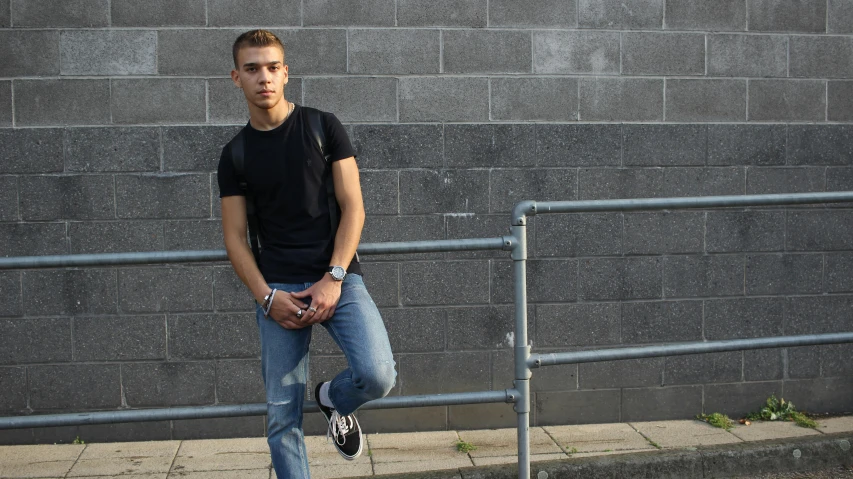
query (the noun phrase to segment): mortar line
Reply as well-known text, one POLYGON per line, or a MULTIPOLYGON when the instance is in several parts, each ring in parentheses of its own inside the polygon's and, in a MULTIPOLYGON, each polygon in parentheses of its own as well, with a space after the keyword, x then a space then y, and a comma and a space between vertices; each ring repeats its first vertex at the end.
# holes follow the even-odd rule
POLYGON ((15 102, 15 91, 14 86, 15 82, 10 80, 10 90, 11 106, 11 110, 12 128, 16 128, 15 102))
POLYGON ((746 94, 745 99, 746 97, 745 106, 745 117, 746 121, 749 121, 749 79, 747 79, 746 82, 746 94))
POLYGON ((790 43, 791 39, 789 34, 786 39, 786 77, 790 79, 790 43))
POLYGON ((581 81, 579 78, 577 81, 577 94, 576 98, 577 112, 577 121, 581 121, 581 117, 580 100, 581 96, 580 95, 580 87, 581 81))
MULTIPOLYGON (((107 0, 108 21, 108 27, 112 27, 112 11, 111 4, 112 0, 107 0)), ((11 0, 10 3, 11 5, 11 0)))
POLYGON ((486 28, 489 28, 490 24, 490 0, 486 0, 486 28))
POLYGON ((826 8, 825 15, 826 19, 825 28, 825 33, 829 33, 829 22, 830 4, 830 0, 826 0, 826 8))
POLYGON ((666 121, 666 82, 667 80, 664 76, 662 84, 662 116, 662 121, 666 121))
POLYGON ((746 22, 745 27, 745 31, 749 33, 749 28, 750 14, 749 16, 750 11, 749 4, 749 0, 744 0, 745 4, 745 20, 746 22))
POLYGON ((345 31, 345 37, 346 63, 345 68, 347 73, 350 73, 350 58, 349 43, 350 33, 351 31, 348 27, 345 31))
POLYGON ((661 28, 662 30, 666 30, 666 10, 667 2, 668 1, 664 0, 662 2, 662 24, 661 28))
POLYGON ((439 29, 439 74, 440 74, 444 73, 443 52, 444 48, 443 47, 443 29, 439 29))
POLYGON ((708 34, 704 34, 704 68, 705 66, 704 76, 707 77, 708 75, 708 34))
POLYGON ((209 0, 205 0, 204 3, 204 7, 205 25, 209 27, 209 0))
POLYGON ((828 115, 828 104, 829 106, 828 99, 828 92, 829 80, 826 80, 825 85, 825 118, 824 122, 829 120, 828 115))
POLYGON ((394 0, 394 26, 396 27, 400 26, 398 24, 398 0, 394 0))
POLYGON ((205 119, 206 123, 210 123, 210 105, 209 84, 209 80, 205 80, 205 119))

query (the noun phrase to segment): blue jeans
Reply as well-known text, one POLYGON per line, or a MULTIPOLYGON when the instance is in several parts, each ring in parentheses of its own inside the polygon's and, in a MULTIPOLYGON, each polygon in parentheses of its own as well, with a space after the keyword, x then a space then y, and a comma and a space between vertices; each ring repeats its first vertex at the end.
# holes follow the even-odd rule
MULTIPOLYGON (((258 305, 256 312, 262 351, 262 371, 266 392, 268 420, 268 437, 273 465, 278 479, 310 478, 302 428, 303 402, 307 388, 309 352, 312 327, 294 330, 285 329, 271 319, 266 319, 258 305)), ((348 367, 331 380, 329 395, 340 415, 348 415, 368 401, 385 397, 395 384, 396 372, 387 332, 376 305, 370 297, 360 275, 350 273, 343 281, 342 292, 333 317, 321 323, 346 356, 348 367)), ((271 282, 270 287, 286 292, 303 291, 314 283, 283 284, 271 282)), ((316 383, 329 378, 315 378, 316 383)), ((310 298, 304 298, 303 302, 310 303, 310 298)))

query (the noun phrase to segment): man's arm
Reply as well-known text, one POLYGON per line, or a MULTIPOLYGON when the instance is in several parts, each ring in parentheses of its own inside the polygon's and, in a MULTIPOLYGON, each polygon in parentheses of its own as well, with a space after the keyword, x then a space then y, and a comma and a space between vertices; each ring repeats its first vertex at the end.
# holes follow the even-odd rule
MULTIPOLYGON (((260 303, 271 290, 262 275, 255 260, 247 241, 247 233, 246 200, 244 196, 235 195, 223 197, 221 201, 223 236, 228 257, 234 270, 241 280, 251 291, 254 298, 260 303)), ((304 304, 284 294, 277 293, 270 312, 270 316, 285 328, 294 329, 300 328, 306 325, 296 322, 295 312, 301 307, 306 308, 304 304), (293 301, 299 303, 294 306, 293 301)))

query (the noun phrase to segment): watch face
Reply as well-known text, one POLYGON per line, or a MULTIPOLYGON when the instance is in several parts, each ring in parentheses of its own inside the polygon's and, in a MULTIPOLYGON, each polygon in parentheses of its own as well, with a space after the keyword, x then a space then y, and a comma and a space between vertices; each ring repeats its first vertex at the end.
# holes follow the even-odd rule
POLYGON ((346 273, 344 269, 342 267, 338 266, 333 266, 330 272, 333 277, 333 278, 340 281, 341 280, 345 277, 346 273))

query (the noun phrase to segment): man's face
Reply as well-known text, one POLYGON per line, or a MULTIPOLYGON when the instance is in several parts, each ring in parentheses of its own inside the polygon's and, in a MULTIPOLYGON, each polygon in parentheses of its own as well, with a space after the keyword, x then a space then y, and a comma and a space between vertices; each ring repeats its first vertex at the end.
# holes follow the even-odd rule
POLYGON ((237 69, 232 71, 231 76, 236 86, 242 89, 247 100, 251 104, 261 109, 268 110, 273 108, 280 104, 283 97, 284 87, 288 80, 288 67, 283 63, 283 51, 274 45, 266 47, 249 47, 240 49, 237 58, 237 69))

